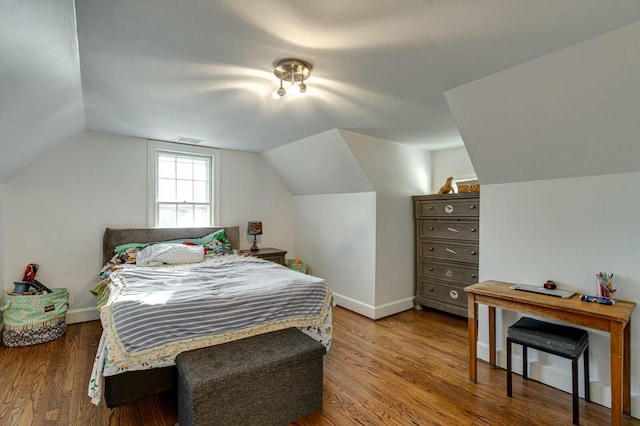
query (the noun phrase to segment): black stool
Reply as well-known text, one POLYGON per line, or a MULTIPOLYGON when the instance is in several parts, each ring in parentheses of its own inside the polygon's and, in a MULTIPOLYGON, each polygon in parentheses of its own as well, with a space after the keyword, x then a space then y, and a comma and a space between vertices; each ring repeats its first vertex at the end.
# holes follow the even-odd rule
POLYGON ((551 354, 570 359, 572 363, 573 416, 573 423, 579 425, 578 362, 579 357, 584 354, 584 363, 585 401, 590 401, 589 390, 589 366, 588 343, 588 333, 584 330, 572 327, 560 325, 523 317, 507 329, 507 395, 512 398, 512 342, 523 346, 523 378, 527 380, 527 348, 530 347, 551 354))

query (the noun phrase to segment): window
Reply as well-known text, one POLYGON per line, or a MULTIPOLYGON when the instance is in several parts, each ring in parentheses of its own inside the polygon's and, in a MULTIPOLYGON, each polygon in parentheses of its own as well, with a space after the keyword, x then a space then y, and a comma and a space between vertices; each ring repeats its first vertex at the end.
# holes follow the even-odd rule
POLYGON ((214 222, 214 194, 218 191, 214 191, 214 172, 217 168, 214 165, 217 151, 213 149, 153 141, 149 141, 149 222, 152 227, 194 227, 211 226, 214 222))

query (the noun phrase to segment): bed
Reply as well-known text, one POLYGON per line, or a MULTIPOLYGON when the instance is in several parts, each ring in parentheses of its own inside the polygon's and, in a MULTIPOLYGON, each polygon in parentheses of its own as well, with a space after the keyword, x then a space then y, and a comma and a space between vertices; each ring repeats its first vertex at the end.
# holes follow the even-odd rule
POLYGON ((331 292, 323 279, 296 272, 278 264, 239 253, 239 227, 211 227, 207 228, 135 229, 106 229, 103 238, 103 264, 110 265, 101 271, 102 281, 95 287, 98 303, 103 330, 89 385, 89 395, 95 405, 105 401, 109 408, 151 395, 173 390, 176 382, 175 356, 183 352, 295 326, 329 348, 331 341, 331 292), (183 264, 181 260, 144 263, 158 253, 164 255, 164 249, 192 254, 201 251, 208 251, 207 255, 183 264), (114 250, 118 248, 118 263, 128 261, 113 268, 114 250), (127 257, 131 251, 138 254, 137 261, 127 257))

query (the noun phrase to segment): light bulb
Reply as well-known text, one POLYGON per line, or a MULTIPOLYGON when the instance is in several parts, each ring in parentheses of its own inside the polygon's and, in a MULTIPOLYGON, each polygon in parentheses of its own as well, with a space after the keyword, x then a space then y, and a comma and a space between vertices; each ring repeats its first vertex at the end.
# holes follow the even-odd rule
POLYGON ((298 90, 300 94, 302 94, 306 93, 307 87, 305 83, 303 82, 298 85, 298 90))
POLYGON ((288 92, 290 96, 296 96, 300 94, 300 90, 299 85, 293 84, 290 87, 288 92))
POLYGON ((272 98, 276 100, 281 98, 282 97, 286 94, 286 91, 282 85, 282 79, 280 82, 280 86, 278 89, 274 90, 272 94, 272 98))

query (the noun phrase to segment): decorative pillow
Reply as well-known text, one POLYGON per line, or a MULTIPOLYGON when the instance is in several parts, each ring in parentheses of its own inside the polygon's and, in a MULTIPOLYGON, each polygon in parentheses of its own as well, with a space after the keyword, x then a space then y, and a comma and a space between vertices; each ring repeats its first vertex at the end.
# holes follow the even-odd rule
POLYGON ((204 247, 197 245, 189 245, 169 243, 160 243, 150 245, 138 252, 136 264, 139 266, 158 266, 164 264, 179 264, 196 263, 202 261, 204 257, 204 247))
POLYGON ((120 259, 121 263, 136 263, 136 258, 137 252, 154 243, 127 243, 115 247, 114 251, 115 251, 117 257, 120 259))
POLYGON ((210 241, 203 244, 207 251, 206 252, 207 256, 214 255, 221 255, 228 254, 232 252, 231 244, 223 230, 221 230, 209 235, 213 237, 210 241))
POLYGON ((162 243, 190 243, 206 247, 214 242, 214 240, 223 241, 229 242, 228 241, 223 228, 210 234, 197 238, 192 238, 178 239, 166 241, 162 241, 162 243))
POLYGON ((103 267, 98 274, 100 278, 104 279, 108 277, 110 273, 118 269, 122 268, 122 262, 116 253, 103 267))

